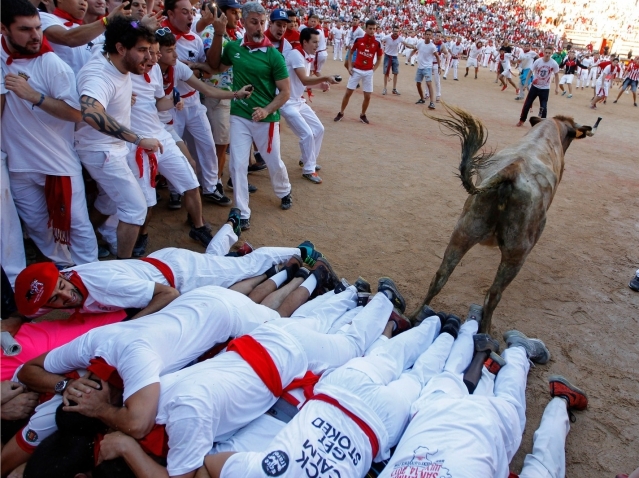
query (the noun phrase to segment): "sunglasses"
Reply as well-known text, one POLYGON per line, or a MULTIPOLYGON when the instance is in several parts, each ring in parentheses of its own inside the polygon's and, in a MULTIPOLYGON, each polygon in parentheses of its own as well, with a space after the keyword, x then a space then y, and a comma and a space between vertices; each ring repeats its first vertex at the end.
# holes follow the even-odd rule
POLYGON ((164 27, 157 30, 156 30, 155 34, 162 37, 171 32, 170 28, 166 27, 164 27))

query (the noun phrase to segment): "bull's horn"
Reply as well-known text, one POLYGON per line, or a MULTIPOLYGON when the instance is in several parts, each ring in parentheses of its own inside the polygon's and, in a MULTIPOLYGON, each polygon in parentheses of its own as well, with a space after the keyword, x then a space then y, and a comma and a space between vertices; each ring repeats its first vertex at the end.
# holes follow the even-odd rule
POLYGON ((595 133, 598 127, 600 122, 602 119, 602 117, 598 117, 598 118, 593 127, 592 126, 592 130, 588 132, 586 132, 586 135, 590 137, 594 136, 595 133))

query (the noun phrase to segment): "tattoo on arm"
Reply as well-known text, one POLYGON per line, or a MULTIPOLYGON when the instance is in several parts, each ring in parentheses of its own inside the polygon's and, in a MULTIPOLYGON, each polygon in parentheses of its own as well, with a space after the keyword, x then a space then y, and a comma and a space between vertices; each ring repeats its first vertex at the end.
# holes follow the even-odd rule
POLYGON ((85 122, 101 133, 108 135, 127 142, 134 142, 137 138, 136 133, 118 123, 114 118, 107 114, 103 106, 95 99, 84 94, 80 99, 82 117, 85 122))

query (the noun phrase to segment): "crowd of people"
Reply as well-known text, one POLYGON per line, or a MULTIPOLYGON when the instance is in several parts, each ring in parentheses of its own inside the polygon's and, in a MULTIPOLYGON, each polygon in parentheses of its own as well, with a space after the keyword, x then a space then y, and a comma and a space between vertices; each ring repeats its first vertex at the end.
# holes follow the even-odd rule
MULTIPOLYGON (((332 47, 333 60, 343 62, 349 77, 335 121, 343 120, 354 90, 364 92, 359 120, 367 125, 375 71, 383 68, 383 94, 400 95, 396 81, 401 69, 416 72, 417 103, 436 109, 442 95, 442 80, 474 79, 486 67, 505 91, 511 85, 523 103, 520 126, 538 97, 541 117, 546 117, 551 82, 571 99, 574 88, 594 87, 591 108, 606 100, 612 83, 623 80, 616 102, 627 89, 635 96, 639 75, 639 56, 628 62, 558 43, 556 34, 544 29, 542 5, 508 2, 486 5, 472 4, 331 2, 299 9, 299 5, 228 0, 193 5, 189 0, 143 1, 62 0, 50 1, 2 0, 2 8, 2 418, 2 477, 106 477, 433 476, 506 476, 524 431, 526 379, 530 361, 545 364, 551 355, 543 342, 513 330, 503 335, 507 348, 500 356, 500 343, 481 330, 481 306, 472 306, 466 320, 424 306, 415 317, 406 318, 404 297, 390 278, 379 278, 376 295, 362 277, 350 286, 309 240, 296 247, 231 248, 251 225, 249 173, 266 171, 282 210, 294 205, 289 172, 281 156, 279 123, 282 117, 299 141, 301 177, 318 186, 324 125, 304 98, 342 81, 341 76, 322 73, 332 47), (147 254, 149 225, 160 187, 169 189, 169 208, 188 212, 189 235, 206 250, 202 253, 172 247, 147 254), (215 233, 204 217, 204 203, 229 208, 228 221, 215 233), (26 265, 23 237, 27 235, 49 261, 26 265), (34 321, 59 308, 73 313, 69 319, 34 321), (519 68, 519 80, 514 82, 511 68, 519 68)), ((520 477, 564 476, 569 412, 587 408, 586 394, 562 376, 549 376, 550 400, 520 477)))

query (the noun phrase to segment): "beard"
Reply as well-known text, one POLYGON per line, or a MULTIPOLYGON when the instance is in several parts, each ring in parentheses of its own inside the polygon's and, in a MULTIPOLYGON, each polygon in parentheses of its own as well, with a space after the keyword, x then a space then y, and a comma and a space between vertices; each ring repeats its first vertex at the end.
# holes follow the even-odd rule
POLYGON ((136 61, 132 58, 131 58, 128 53, 124 56, 123 62, 125 69, 131 73, 140 75, 144 73, 145 63, 141 63, 136 61))
POLYGON ((15 43, 10 35, 5 35, 8 41, 12 48, 16 50, 19 54, 24 55, 32 55, 39 52, 41 48, 42 43, 41 39, 38 43, 34 43, 28 42, 25 46, 21 46, 15 43))
POLYGON ((251 40, 254 42, 261 42, 264 36, 263 32, 261 31, 259 31, 251 35, 251 40))

